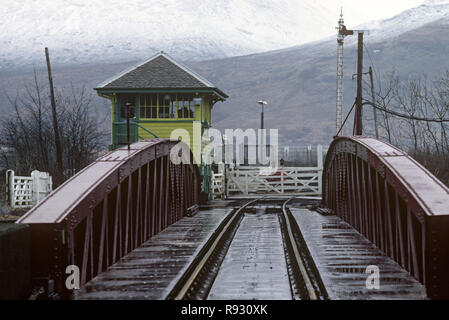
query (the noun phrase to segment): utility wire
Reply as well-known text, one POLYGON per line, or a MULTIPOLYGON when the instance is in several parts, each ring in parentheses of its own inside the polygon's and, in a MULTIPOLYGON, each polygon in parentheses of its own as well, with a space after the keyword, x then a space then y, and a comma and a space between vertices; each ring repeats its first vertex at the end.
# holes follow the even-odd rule
MULTIPOLYGON (((449 119, 436 119, 420 117, 416 117, 404 114, 384 108, 372 103, 371 101, 368 101, 364 99, 366 101, 362 103, 362 106, 365 105, 369 104, 377 109, 382 111, 399 117, 404 118, 411 120, 421 121, 434 122, 440 123, 445 122, 449 122, 449 119)), ((337 136, 339 135, 343 128, 346 122, 353 110, 356 104, 356 102, 354 102, 354 103, 350 109, 336 135, 337 136)))
POLYGON ((375 76, 376 77, 379 84, 381 83, 380 78, 380 76, 376 69, 374 65, 374 62, 367 47, 366 42, 365 40, 363 44, 363 45, 365 48, 369 59, 371 63, 372 68, 375 76))
POLYGON ((371 102, 364 99, 365 101, 362 105, 362 106, 368 104, 376 108, 377 109, 382 111, 399 117, 404 118, 411 120, 421 121, 432 122, 442 123, 443 122, 449 122, 449 119, 436 119, 421 117, 417 117, 404 114, 381 107, 371 102))

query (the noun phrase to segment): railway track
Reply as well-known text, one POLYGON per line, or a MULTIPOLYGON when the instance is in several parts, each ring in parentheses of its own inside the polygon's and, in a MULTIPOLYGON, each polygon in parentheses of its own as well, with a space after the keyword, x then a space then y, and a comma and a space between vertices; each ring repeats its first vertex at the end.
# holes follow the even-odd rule
POLYGON ((327 294, 319 275, 297 225, 287 206, 292 199, 287 200, 269 201, 260 198, 248 202, 230 212, 209 239, 169 293, 166 299, 185 300, 226 299, 279 299, 310 300, 327 299, 327 294))

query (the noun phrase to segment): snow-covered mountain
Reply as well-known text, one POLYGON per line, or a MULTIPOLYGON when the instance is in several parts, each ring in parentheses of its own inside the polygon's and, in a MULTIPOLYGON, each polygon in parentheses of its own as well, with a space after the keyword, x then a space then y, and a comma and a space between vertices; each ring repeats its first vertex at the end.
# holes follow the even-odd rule
MULTIPOLYGON (((409 9, 391 18, 383 20, 371 21, 360 25, 355 29, 364 29, 369 30, 367 35, 370 42, 377 42, 385 39, 392 38, 409 31, 416 29, 433 22, 442 21, 449 21, 449 0, 426 0, 423 4, 417 7, 409 9)), ((355 37, 349 41, 355 42, 355 37)))
MULTIPOLYGON (((18 1, 0 0, 0 67, 4 68, 42 61, 43 49, 46 45, 50 48, 53 64, 62 63, 67 64, 113 62, 136 60, 145 58, 161 50, 184 60, 199 60, 248 54, 284 48, 310 42, 334 34, 340 6, 339 2, 334 0, 278 0, 274 1, 252 0, 92 0, 24 0, 18 1)), ((352 6, 345 7, 345 12, 348 16, 369 18, 373 11, 368 9, 362 14, 362 6, 352 6)), ((420 0, 410 0, 413 4, 420 0)))

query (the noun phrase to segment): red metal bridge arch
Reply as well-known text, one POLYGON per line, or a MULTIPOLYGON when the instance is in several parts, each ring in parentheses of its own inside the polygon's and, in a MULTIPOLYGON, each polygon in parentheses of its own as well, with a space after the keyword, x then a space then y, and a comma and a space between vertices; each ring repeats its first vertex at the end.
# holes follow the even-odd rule
POLYGON ((67 181, 20 219, 18 223, 30 224, 31 240, 32 277, 47 283, 49 279, 54 281, 56 292, 65 293, 65 270, 68 265, 79 266, 82 285, 155 234, 182 217, 188 208, 199 204, 199 185, 200 181, 198 166, 192 163, 193 155, 184 156, 184 163, 171 161, 170 156, 172 149, 177 156, 189 149, 186 145, 180 149, 182 142, 165 139, 153 139, 133 143, 129 151, 126 147, 115 150, 100 158, 67 181))
POLYGON ((357 136, 355 137, 338 137, 332 142, 326 157, 323 173, 323 203, 339 216, 352 225, 385 253, 397 262, 426 287, 429 297, 438 299, 449 298, 449 189, 418 163, 404 152, 393 146, 373 138, 357 136))

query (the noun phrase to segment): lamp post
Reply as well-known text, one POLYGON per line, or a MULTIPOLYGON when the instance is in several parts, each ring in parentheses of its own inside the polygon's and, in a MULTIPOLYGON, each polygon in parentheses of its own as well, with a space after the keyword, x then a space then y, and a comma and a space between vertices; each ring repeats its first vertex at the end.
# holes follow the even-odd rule
POLYGON ((261 113, 261 129, 264 129, 264 114, 263 109, 264 111, 264 105, 267 105, 267 102, 263 100, 259 100, 258 103, 259 104, 260 104, 262 108, 261 113))

